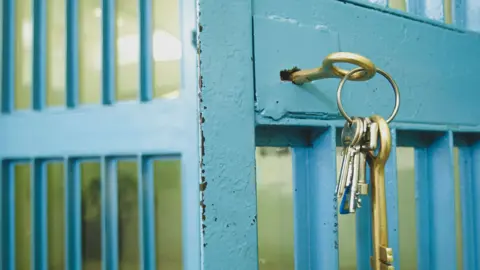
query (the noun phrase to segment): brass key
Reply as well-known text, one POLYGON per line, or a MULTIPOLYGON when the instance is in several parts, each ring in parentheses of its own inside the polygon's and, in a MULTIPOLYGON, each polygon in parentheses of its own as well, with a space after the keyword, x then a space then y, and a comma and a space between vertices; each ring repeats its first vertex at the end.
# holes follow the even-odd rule
POLYGON ((378 153, 375 157, 374 151, 370 151, 367 158, 371 171, 371 184, 372 226, 373 244, 374 250, 371 259, 372 269, 377 270, 394 270, 393 264, 393 251, 388 245, 387 216, 385 186, 385 165, 389 157, 391 148, 391 134, 387 123, 381 116, 375 115, 370 118, 373 123, 377 123, 379 132, 378 136, 380 141, 378 153))

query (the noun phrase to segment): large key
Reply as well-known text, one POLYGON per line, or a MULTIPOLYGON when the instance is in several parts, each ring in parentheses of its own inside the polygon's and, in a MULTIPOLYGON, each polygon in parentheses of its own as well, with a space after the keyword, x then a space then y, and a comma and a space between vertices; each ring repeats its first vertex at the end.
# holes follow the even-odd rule
POLYGON ((388 245, 387 216, 385 186, 385 165, 389 157, 391 148, 391 135, 388 125, 384 119, 378 115, 374 115, 370 119, 378 125, 378 134, 380 141, 378 154, 375 156, 374 151, 370 150, 368 154, 367 160, 371 169, 371 174, 370 181, 372 189, 371 195, 372 217, 372 230, 374 251, 371 259, 372 269, 377 270, 394 270, 393 264, 393 251, 388 245))

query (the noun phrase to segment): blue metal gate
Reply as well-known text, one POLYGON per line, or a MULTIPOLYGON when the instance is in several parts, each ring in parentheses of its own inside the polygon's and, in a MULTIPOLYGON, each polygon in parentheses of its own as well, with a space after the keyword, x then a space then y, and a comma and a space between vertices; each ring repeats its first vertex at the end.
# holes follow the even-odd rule
MULTIPOLYGON (((399 216, 396 147, 414 147, 416 218, 418 261, 416 269, 456 269, 458 260, 462 260, 464 269, 480 269, 477 260, 480 240, 479 227, 480 213, 477 207, 479 150, 478 141, 477 77, 480 55, 480 36, 474 32, 479 30, 479 1, 373 1, 298 0, 230 1, 224 3, 208 0, 199 0, 201 100, 202 180, 206 189, 202 191, 203 269, 283 269, 281 265, 271 268, 259 264, 257 241, 257 220, 262 223, 262 216, 257 216, 257 201, 253 141, 257 146, 292 147, 293 181, 295 269, 339 269, 338 219, 334 197, 336 174, 336 149, 339 145, 338 135, 345 121, 337 110, 335 94, 339 79, 324 79, 300 86, 280 80, 280 71, 297 67, 304 69, 318 67, 327 54, 340 51, 356 53, 368 57, 376 66, 389 72, 399 84, 402 102, 398 116, 390 126, 393 140, 392 151, 386 167, 389 242, 394 251, 395 269, 408 269, 399 264, 399 216), (456 253, 457 240, 455 216, 454 147, 459 149, 462 239, 463 251, 460 258, 456 253)), ((393 105, 393 96, 386 82, 376 76, 368 82, 347 82, 348 93, 343 96, 344 105, 352 115, 365 116, 374 114, 388 115, 393 105)), ((370 269, 369 259, 371 252, 370 214, 366 206, 356 216, 356 239, 357 269, 370 269)), ((273 231, 283 220, 277 224, 270 222, 273 231)))
MULTIPOLYGON (((479 269, 480 215, 476 198, 479 194, 479 126, 476 89, 480 55, 480 31, 479 1, 413 1, 399 2, 346 0, 233 0, 221 2, 212 0, 186 1, 113 0, 91 1, 67 0, 4 0, 1 5, 2 25, 0 145, 1 171, 0 244, 1 268, 6 270, 27 269, 259 269, 258 240, 257 191, 255 153, 257 146, 291 147, 293 151, 294 257, 296 269, 339 269, 338 220, 333 192, 336 178, 336 153, 339 131, 344 122, 335 105, 336 79, 322 80, 299 86, 281 80, 279 72, 293 67, 316 68, 325 56, 333 52, 346 51, 364 55, 391 74, 399 84, 402 98, 400 113, 390 126, 393 140, 392 152, 386 168, 389 241, 394 251, 396 269, 404 269, 399 263, 399 225, 396 147, 415 147, 415 184, 416 194, 418 269, 455 269, 461 258, 464 269, 479 269), (452 249, 457 245, 454 190, 454 147, 459 149, 462 239, 463 251, 460 259, 452 249), (198 34, 197 49, 192 44, 194 29, 198 34)), ((354 115, 388 114, 393 98, 385 83, 376 78, 364 83, 349 82, 344 105, 354 115)), ((371 250, 370 214, 366 205, 356 216, 357 269, 368 269, 371 250)))
POLYGON ((195 46, 192 46, 192 33, 195 29, 195 3, 191 1, 83 1, 5 0, 2 4, 2 55, 1 62, 2 78, 0 127, 2 131, 0 136, 1 180, 1 270, 39 269, 197 269, 200 264, 198 145, 197 87, 195 46), (175 203, 174 208, 165 203, 175 203))

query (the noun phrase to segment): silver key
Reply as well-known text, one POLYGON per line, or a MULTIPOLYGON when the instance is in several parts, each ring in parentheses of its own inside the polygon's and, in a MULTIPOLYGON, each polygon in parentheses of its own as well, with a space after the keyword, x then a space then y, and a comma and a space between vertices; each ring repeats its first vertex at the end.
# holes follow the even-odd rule
POLYGON ((361 153, 360 145, 354 147, 358 150, 357 151, 353 158, 353 162, 352 184, 350 190, 349 211, 350 213, 354 213, 357 207, 358 203, 358 193, 357 193, 359 181, 360 165, 360 156, 364 153, 361 153))
MULTIPOLYGON (((366 182, 366 155, 369 150, 374 150, 376 147, 377 136, 378 128, 377 124, 372 122, 369 118, 362 118, 364 126, 364 136, 363 140, 361 144, 361 150, 359 154, 359 171, 357 195, 368 195, 368 185, 366 182)), ((360 206, 361 201, 358 197, 358 205, 360 206)))
MULTIPOLYGON (((340 204, 340 214, 345 214, 354 213, 357 205, 357 189, 359 170, 359 154, 361 149, 361 145, 365 131, 363 120, 358 118, 354 118, 353 120, 356 125, 356 136, 352 140, 346 151, 346 157, 348 161, 348 167, 346 171, 346 180, 342 179, 341 186, 344 182, 344 192, 341 193, 342 197, 340 204)), ((345 171, 344 169, 342 177, 345 177, 345 171)))
POLYGON ((349 172, 354 168, 350 168, 351 161, 353 157, 353 151, 357 151, 349 146, 356 144, 360 140, 363 127, 363 122, 359 119, 355 119, 351 124, 346 122, 341 136, 344 147, 342 151, 343 157, 340 173, 340 175, 335 191, 337 198, 341 198, 343 195, 348 184, 349 176, 349 172))
POLYGON ((359 155, 358 153, 359 159, 359 173, 358 178, 357 191, 359 195, 367 195, 368 193, 368 185, 366 182, 366 154, 364 151, 360 151, 359 155))
POLYGON ((378 134, 378 124, 371 121, 370 118, 363 118, 364 125, 366 130, 365 142, 363 147, 368 150, 375 150, 377 146, 378 134))

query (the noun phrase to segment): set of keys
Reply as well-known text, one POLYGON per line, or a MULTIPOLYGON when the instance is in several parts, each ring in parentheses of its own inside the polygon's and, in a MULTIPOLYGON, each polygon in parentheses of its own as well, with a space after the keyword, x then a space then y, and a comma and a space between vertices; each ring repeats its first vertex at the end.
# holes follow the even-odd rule
POLYGON ((340 114, 347 120, 342 132, 341 140, 344 147, 342 152, 343 158, 340 174, 335 190, 337 200, 340 200, 339 213, 344 214, 355 213, 357 208, 361 207, 361 196, 370 201, 372 216, 372 237, 373 247, 371 259, 371 268, 377 270, 394 270, 393 261, 393 251, 388 244, 387 212, 385 188, 385 166, 391 152, 392 139, 388 124, 396 117, 400 103, 400 94, 397 84, 388 73, 376 67, 371 60, 357 54, 342 52, 337 52, 329 55, 325 58, 321 67, 308 70, 297 70, 287 71, 289 80, 298 85, 320 79, 341 77, 337 90, 337 104, 340 114), (394 106, 392 114, 386 119, 378 115, 373 115, 369 117, 357 117, 351 118, 344 110, 341 99, 341 92, 346 81, 367 81, 377 74, 383 76, 392 86, 395 96, 394 106), (349 71, 338 68, 334 63, 349 63, 359 66, 349 71), (367 162, 370 168, 369 177, 369 185, 366 179, 367 162))
POLYGON ((352 119, 351 123, 347 121, 342 131, 341 139, 344 146, 342 152, 343 158, 341 166, 340 176, 335 191, 337 197, 340 201, 339 214, 346 214, 355 213, 357 208, 361 208, 361 200, 360 196, 368 195, 368 185, 366 182, 366 174, 367 152, 375 150, 377 146, 378 130, 378 125, 369 118, 358 117, 352 119))

